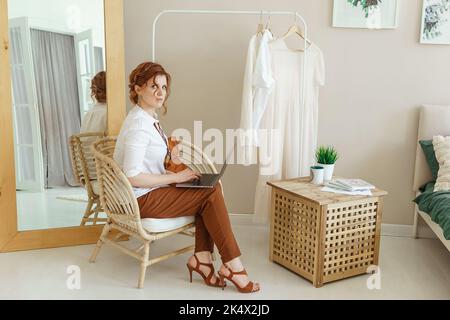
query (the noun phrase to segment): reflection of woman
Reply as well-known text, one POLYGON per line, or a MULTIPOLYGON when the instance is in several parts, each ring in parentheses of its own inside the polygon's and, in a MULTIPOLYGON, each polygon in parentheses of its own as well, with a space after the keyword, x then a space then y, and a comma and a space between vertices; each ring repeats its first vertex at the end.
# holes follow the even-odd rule
POLYGON ((250 281, 239 258, 241 254, 231 228, 228 214, 220 185, 212 189, 199 189, 177 188, 169 184, 188 182, 198 178, 198 174, 189 169, 176 173, 166 171, 164 164, 166 157, 170 155, 167 138, 160 125, 156 112, 162 108, 167 114, 166 100, 169 96, 171 79, 170 75, 158 64, 147 62, 139 65, 130 75, 130 99, 136 105, 130 112, 125 120, 117 140, 114 158, 126 175, 134 189, 138 202, 142 218, 172 218, 184 216, 196 216, 196 244, 195 253, 189 260, 187 266, 191 274, 193 270, 201 275, 208 286, 220 287, 224 283, 214 273, 211 256, 215 243, 219 250, 223 263, 219 272, 220 278, 225 278, 233 282, 239 291, 248 293, 258 291, 260 285, 250 281))
POLYGON ((91 81, 91 96, 95 102, 91 110, 87 112, 82 121, 81 133, 94 132, 105 132, 107 129, 107 108, 106 101, 107 103, 106 84, 106 72, 102 71, 97 74, 91 81))

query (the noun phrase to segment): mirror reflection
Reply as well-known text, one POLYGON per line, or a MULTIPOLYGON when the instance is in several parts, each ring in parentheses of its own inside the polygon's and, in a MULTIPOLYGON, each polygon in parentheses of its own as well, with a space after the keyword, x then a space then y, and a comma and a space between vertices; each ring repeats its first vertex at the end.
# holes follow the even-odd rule
POLYGON ((106 132, 107 115, 103 0, 8 0, 8 9, 10 44, 10 60, 12 80, 14 142, 17 194, 18 226, 19 231, 89 225, 102 222, 106 216, 96 211, 95 184, 95 167, 89 156, 82 160, 83 156, 75 154, 90 150, 88 144, 106 132))

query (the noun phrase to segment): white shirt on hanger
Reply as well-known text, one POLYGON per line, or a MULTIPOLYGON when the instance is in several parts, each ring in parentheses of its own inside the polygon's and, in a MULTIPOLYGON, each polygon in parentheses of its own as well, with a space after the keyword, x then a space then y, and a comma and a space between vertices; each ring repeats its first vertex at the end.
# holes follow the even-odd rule
POLYGON ((239 162, 248 165, 256 163, 255 151, 255 147, 259 145, 259 141, 258 130, 270 95, 275 82, 272 76, 271 63, 271 57, 269 43, 273 38, 270 31, 265 30, 259 39, 257 34, 251 38, 248 50, 246 68, 244 77, 243 94, 241 110, 241 119, 240 128, 244 130, 246 134, 250 134, 245 141, 244 148, 240 151, 245 155, 239 162))
POLYGON ((253 82, 254 97, 253 102, 253 127, 256 131, 255 141, 257 146, 259 145, 257 130, 259 129, 261 120, 263 116, 270 95, 275 81, 272 75, 271 62, 271 55, 269 46, 269 42, 273 40, 272 35, 269 31, 265 30, 261 39, 257 56, 254 69, 253 82))
MULTIPOLYGON (((140 106, 135 106, 128 114, 123 124, 117 140, 114 155, 114 159, 128 178, 134 177, 142 173, 157 174, 165 174, 164 160, 167 153, 167 146, 155 126, 159 121, 145 111, 140 106)), ((156 189, 163 187, 167 187, 167 185, 163 185, 152 188, 133 188, 136 198, 138 198, 156 189)))

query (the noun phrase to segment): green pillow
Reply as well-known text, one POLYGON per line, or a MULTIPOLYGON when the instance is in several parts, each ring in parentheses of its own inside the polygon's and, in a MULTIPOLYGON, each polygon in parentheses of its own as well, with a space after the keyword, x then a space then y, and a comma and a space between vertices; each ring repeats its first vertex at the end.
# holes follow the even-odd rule
POLYGON ((430 169, 432 173, 433 179, 433 181, 436 181, 437 179, 439 168, 439 164, 436 157, 433 145, 433 141, 431 140, 421 140, 423 141, 419 141, 430 169))

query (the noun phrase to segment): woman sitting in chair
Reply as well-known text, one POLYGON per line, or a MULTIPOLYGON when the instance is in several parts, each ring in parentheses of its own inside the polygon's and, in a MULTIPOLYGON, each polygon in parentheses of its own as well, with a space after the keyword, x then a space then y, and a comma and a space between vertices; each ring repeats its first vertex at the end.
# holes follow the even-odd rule
POLYGON ((174 173, 167 171, 164 164, 171 155, 168 140, 159 123, 157 112, 161 109, 167 114, 166 102, 170 92, 171 77, 160 64, 146 62, 139 65, 130 75, 130 99, 136 105, 129 113, 123 125, 117 140, 114 156, 115 161, 119 164, 133 187, 140 208, 141 218, 174 218, 182 216, 196 216, 195 253, 188 261, 187 266, 192 278, 192 271, 199 273, 207 285, 224 288, 226 279, 232 282, 240 292, 247 293, 259 291, 260 285, 249 280, 247 274, 239 258, 241 253, 232 231, 228 213, 220 184, 210 189, 177 188, 168 185, 192 181, 199 178, 199 174, 189 169, 174 173), (214 243, 217 246, 223 263, 216 277, 211 255, 214 249, 214 243))
POLYGON ((80 133, 97 132, 105 132, 107 129, 107 109, 106 78, 106 71, 101 72, 97 73, 91 82, 91 96, 95 103, 92 107, 86 114, 83 118, 80 133))

